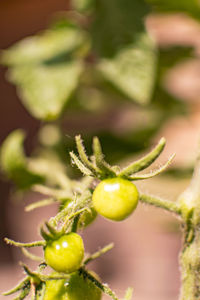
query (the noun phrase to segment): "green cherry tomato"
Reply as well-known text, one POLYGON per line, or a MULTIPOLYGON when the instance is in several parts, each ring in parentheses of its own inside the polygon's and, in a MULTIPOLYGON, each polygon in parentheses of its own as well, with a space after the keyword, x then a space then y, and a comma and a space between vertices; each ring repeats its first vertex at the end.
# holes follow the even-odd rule
MULTIPOLYGON (((65 279, 62 279, 58 280, 50 280, 46 281, 46 286, 45 290, 44 299, 42 300, 64 300, 66 299, 65 295, 66 289, 65 285, 66 281, 65 279)), ((50 274, 53 276, 54 275, 58 275, 58 273, 54 272, 50 274)))
POLYGON ((86 279, 82 276, 76 272, 71 274, 69 280, 50 280, 46 282, 46 289, 45 291, 44 300, 100 300, 101 298, 101 290, 96 287, 90 280, 86 279))
POLYGON ((94 207, 99 214, 111 220, 118 221, 124 220, 126 218, 131 214, 136 207, 138 203, 139 194, 137 189, 135 185, 131 182, 127 180, 121 178, 112 178, 101 181, 95 189, 93 195, 92 199, 94 207))
POLYGON ((57 272, 71 273, 77 270, 80 266, 84 256, 84 247, 83 242, 81 236, 76 233, 71 232, 62 236, 56 240, 47 243, 47 245, 44 250, 44 255, 46 263, 57 272))
POLYGON ((100 300, 101 298, 101 292, 99 288, 98 288, 89 280, 80 275, 76 272, 71 275, 66 290, 66 300, 100 300))
MULTIPOLYGON (((90 208, 90 211, 86 211, 81 214, 78 224, 78 228, 82 228, 86 227, 92 223, 95 219, 97 216, 97 212, 93 209, 95 208, 90 208)), ((67 208, 71 209, 70 208, 73 204, 73 200, 69 199, 65 200, 64 200, 60 207, 60 210, 67 208)))

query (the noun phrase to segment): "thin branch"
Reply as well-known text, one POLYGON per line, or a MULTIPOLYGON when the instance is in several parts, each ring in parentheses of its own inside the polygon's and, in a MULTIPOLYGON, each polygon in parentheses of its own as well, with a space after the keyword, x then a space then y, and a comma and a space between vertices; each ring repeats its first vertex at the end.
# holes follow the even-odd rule
POLYGON ((87 278, 101 290, 106 294, 112 298, 114 300, 119 300, 113 291, 109 288, 107 284, 103 284, 100 282, 86 270, 84 268, 80 268, 79 270, 81 274, 83 274, 84 277, 87 278))
POLYGON ((25 207, 25 211, 28 212, 40 207, 43 207, 54 203, 58 201, 57 200, 53 198, 48 198, 50 199, 46 199, 32 203, 29 205, 25 207))
POLYGON ((43 260, 43 258, 35 255, 29 252, 26 248, 22 247, 21 249, 23 254, 30 259, 35 261, 42 262, 43 260))
POLYGON ((2 293, 2 295, 7 296, 7 295, 11 295, 11 294, 15 293, 24 288, 24 286, 26 286, 29 282, 29 278, 28 276, 24 278, 23 281, 22 281, 18 284, 17 285, 17 286, 6 292, 2 293))
POLYGON ((85 259, 84 264, 85 265, 89 263, 91 261, 99 257, 104 254, 110 250, 114 247, 114 243, 111 243, 109 244, 93 254, 89 257, 85 259))
POLYGON ((134 162, 125 168, 120 172, 119 172, 118 176, 122 177, 124 176, 128 176, 140 171, 141 171, 151 165, 161 153, 163 151, 166 141, 164 138, 161 138, 161 139, 155 148, 149 153, 144 157, 134 162))
POLYGON ((172 201, 166 200, 160 199, 162 198, 157 198, 153 196, 142 194, 139 195, 139 200, 144 203, 148 204, 164 209, 168 211, 170 211, 179 215, 181 215, 181 211, 180 206, 176 203, 172 201))
POLYGON ((32 189, 33 191, 38 192, 45 195, 58 198, 64 197, 67 198, 71 198, 73 195, 73 193, 68 191, 68 190, 61 189, 51 188, 47 186, 45 186, 41 184, 37 184, 32 187, 32 189))
POLYGON ((4 241, 8 244, 13 245, 17 247, 32 247, 41 246, 45 246, 46 244, 46 242, 44 241, 37 241, 29 243, 23 243, 17 242, 13 240, 6 238, 4 238, 4 241))
POLYGON ((21 292, 20 295, 13 299, 14 300, 22 300, 26 298, 26 297, 30 292, 30 284, 31 283, 27 284, 28 285, 24 287, 21 292))

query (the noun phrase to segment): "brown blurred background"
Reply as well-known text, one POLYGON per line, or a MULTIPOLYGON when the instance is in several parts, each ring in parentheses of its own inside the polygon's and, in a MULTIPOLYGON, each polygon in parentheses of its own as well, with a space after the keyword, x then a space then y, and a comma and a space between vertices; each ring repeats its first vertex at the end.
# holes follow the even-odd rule
MULTIPOLYGON (((127 220, 119 224, 112 223, 99 218, 95 224, 87 229, 85 233, 86 249, 91 252, 112 241, 115 243, 115 248, 92 265, 104 282, 108 282, 118 295, 122 297, 126 288, 130 285, 134 287, 134 299, 141 300, 174 300, 178 298, 179 281, 178 255, 181 245, 180 235, 177 222, 169 215, 158 210, 141 205, 134 215, 127 220)), ((191 116, 186 119, 182 117, 170 121, 159 134, 166 136, 168 143, 165 156, 174 152, 178 153, 174 164, 181 164, 195 156, 199 134, 200 116, 199 92, 200 88, 200 65, 199 61, 192 60, 185 65, 177 66, 166 79, 166 83, 174 94, 179 96, 190 104, 191 116)), ((12 186, 3 179, 0 184, 0 191, 1 195, 0 208, 0 291, 10 288, 23 276, 17 260, 25 261, 19 251, 5 245, 2 241, 3 237, 8 236, 14 239, 26 241, 39 238, 34 228, 44 219, 49 217, 55 211, 55 207, 41 209, 40 214, 38 212, 24 213, 22 204, 13 203, 11 195, 12 186)), ((22 0, 0 0, 0 48, 4 49, 26 36, 34 34, 47 26, 54 13, 67 8, 67 1, 61 0, 32 1, 22 0)), ((39 123, 29 115, 20 102, 16 94, 15 87, 8 83, 5 78, 5 69, 1 66, 0 75, 1 107, 0 114, 0 143, 14 128, 24 128, 28 134, 26 145, 27 153, 31 151, 39 123)), ((160 45, 170 45, 175 42, 181 44, 192 45, 197 53, 200 53, 199 39, 200 35, 200 26, 194 21, 182 15, 172 16, 151 16, 147 21, 148 28, 155 37, 160 45)), ((188 180, 178 180, 157 178, 138 185, 148 192, 155 193, 159 196, 175 199, 188 184, 188 180)), ((35 195, 29 194, 24 198, 27 204, 35 195)), ((1 295, 0 299, 5 299, 1 295)))

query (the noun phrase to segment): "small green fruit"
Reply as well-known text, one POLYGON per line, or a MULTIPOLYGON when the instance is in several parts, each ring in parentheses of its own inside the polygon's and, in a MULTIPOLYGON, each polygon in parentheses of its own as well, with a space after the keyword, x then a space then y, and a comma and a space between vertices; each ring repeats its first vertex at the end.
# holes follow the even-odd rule
POLYGON ((69 280, 50 280, 46 282, 46 288, 45 293, 44 300, 100 300, 102 295, 101 290, 94 285, 91 281, 78 274, 78 272, 74 272, 76 273, 71 274, 69 278, 69 280))
POLYGON ((76 233, 71 232, 62 236, 56 240, 47 243, 47 245, 44 250, 44 255, 46 263, 57 272, 71 273, 77 270, 81 265, 84 255, 84 247, 83 242, 81 236, 76 233))
POLYGON ((118 221, 124 220, 126 218, 132 213, 137 206, 139 196, 138 191, 135 185, 131 182, 127 180, 121 178, 112 178, 101 181, 94 191, 92 199, 95 210, 101 215, 111 220, 118 221))

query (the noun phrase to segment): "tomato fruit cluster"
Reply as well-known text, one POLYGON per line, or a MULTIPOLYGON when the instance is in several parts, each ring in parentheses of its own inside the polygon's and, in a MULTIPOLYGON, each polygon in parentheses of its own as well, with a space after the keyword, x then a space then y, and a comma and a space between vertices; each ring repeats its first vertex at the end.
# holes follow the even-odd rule
POLYGON ((138 191, 135 185, 131 182, 127 180, 121 178, 115 177, 117 178, 112 178, 101 181, 95 189, 93 195, 92 199, 94 207, 98 213, 106 218, 111 219, 109 220, 119 221, 123 220, 129 216, 137 206, 139 196, 138 191))
POLYGON ((69 280, 50 280, 46 282, 46 289, 45 291, 44 300, 100 300, 101 298, 101 290, 94 285, 91 281, 78 274, 78 272, 73 272, 70 276, 69 280))
POLYGON ((77 270, 80 266, 84 256, 84 247, 82 239, 77 233, 70 232, 70 233, 64 235, 55 240, 48 242, 44 250, 44 255, 46 263, 57 272, 71 273, 77 270))

